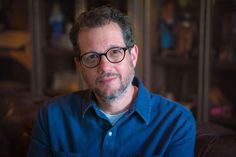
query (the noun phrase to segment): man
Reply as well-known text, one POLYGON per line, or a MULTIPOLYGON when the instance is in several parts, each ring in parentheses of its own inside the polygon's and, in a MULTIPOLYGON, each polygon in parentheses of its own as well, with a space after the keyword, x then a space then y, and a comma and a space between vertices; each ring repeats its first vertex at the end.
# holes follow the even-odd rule
POLYGON ((175 156, 182 157, 193 156, 194 145, 195 141, 195 122, 191 112, 175 102, 172 102, 162 97, 149 92, 135 76, 134 70, 138 57, 138 47, 134 44, 134 40, 129 21, 125 16, 115 9, 103 6, 80 15, 72 29, 70 35, 76 54, 75 62, 77 67, 81 72, 90 90, 80 91, 64 96, 53 99, 39 111, 38 117, 32 135, 32 139, 28 153, 28 157, 45 157, 49 156, 72 157, 82 156, 122 157, 130 156, 134 157, 139 156, 143 157, 158 156, 174 157, 175 156))

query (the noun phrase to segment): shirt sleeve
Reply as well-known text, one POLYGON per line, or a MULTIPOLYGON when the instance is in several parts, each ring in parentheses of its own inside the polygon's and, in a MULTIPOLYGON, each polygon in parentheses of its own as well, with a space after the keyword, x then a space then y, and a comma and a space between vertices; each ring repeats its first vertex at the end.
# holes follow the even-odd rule
POLYGON ((41 108, 38 113, 35 124, 32 131, 32 135, 30 143, 28 150, 27 157, 47 157, 52 156, 51 153, 49 145, 48 131, 47 124, 47 119, 46 112, 45 108, 41 108))
POLYGON ((194 151, 196 136, 196 124, 195 120, 192 115, 191 113, 190 115, 186 120, 179 128, 175 134, 173 140, 168 149, 165 155, 165 157, 182 157, 180 156, 189 157, 194 157, 194 151))

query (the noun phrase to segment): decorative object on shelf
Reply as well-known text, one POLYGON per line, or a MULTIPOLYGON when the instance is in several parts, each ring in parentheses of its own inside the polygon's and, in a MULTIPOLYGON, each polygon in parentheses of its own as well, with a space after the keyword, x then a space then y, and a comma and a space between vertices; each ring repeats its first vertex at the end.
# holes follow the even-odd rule
POLYGON ((17 61, 29 70, 33 69, 32 68, 32 57, 30 45, 30 36, 28 32, 24 31, 12 30, 7 30, 9 31, 4 31, 0 33, 0 57, 8 57, 13 59, 17 61))
POLYGON ((60 5, 59 3, 54 3, 50 14, 49 21, 49 25, 50 25, 52 30, 51 39, 51 44, 56 47, 60 47, 61 43, 61 39, 64 32, 64 18, 65 18, 60 5))
POLYGON ((221 51, 220 49, 219 57, 219 61, 222 62, 236 63, 236 48, 232 46, 233 47, 229 47, 223 48, 221 51))
POLYGON ((64 48, 72 50, 73 48, 71 43, 69 39, 69 32, 72 26, 72 23, 68 22, 67 24, 66 22, 65 28, 65 32, 66 33, 62 34, 61 41, 61 46, 64 48))
POLYGON ((162 2, 160 16, 161 14, 160 21, 160 46, 161 52, 163 57, 189 57, 193 49, 194 38, 197 31, 197 27, 196 22, 193 18, 193 13, 187 9, 192 4, 192 0, 180 0, 177 2, 169 0, 166 0, 162 2))
POLYGON ((171 55, 171 53, 175 46, 175 30, 174 32, 175 26, 175 16, 176 6, 174 2, 170 1, 163 1, 161 8, 161 11, 160 16, 161 14, 160 23, 160 27, 159 25, 160 33, 160 46, 162 51, 162 55, 164 56, 171 55))
POLYGON ((209 111, 211 116, 224 117, 231 117, 233 112, 232 105, 230 102, 224 95, 219 88, 215 86, 216 87, 212 87, 209 91, 209 97, 210 109, 209 111))
POLYGON ((234 11, 226 12, 222 12, 222 20, 220 24, 221 26, 221 41, 218 53, 219 54, 217 60, 221 62, 223 62, 236 63, 236 10, 234 11))
POLYGON ((177 25, 177 37, 176 50, 176 54, 179 56, 183 56, 188 57, 190 52, 192 51, 194 37, 196 30, 196 25, 194 21, 193 22, 191 13, 187 12, 186 11, 183 15, 182 20, 179 21, 177 25))
POLYGON ((178 2, 180 7, 183 9, 185 9, 189 4, 192 0, 179 0, 178 2))

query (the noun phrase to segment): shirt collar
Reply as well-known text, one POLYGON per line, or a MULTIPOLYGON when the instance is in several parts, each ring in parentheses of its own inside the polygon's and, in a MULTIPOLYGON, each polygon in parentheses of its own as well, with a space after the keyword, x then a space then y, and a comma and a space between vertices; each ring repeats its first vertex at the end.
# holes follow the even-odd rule
POLYGON ((81 110, 82 112, 82 117, 84 117, 87 111, 91 108, 95 107, 95 108, 97 107, 96 103, 96 99, 94 94, 89 90, 87 90, 85 95, 83 95, 85 96, 81 98, 83 99, 82 102, 81 110))
POLYGON ((150 98, 150 92, 147 90, 139 79, 135 77, 133 81, 133 85, 137 86, 138 88, 138 92, 136 97, 134 101, 133 108, 133 110, 139 114, 140 116, 145 122, 147 125, 149 122, 151 109, 150 98))
MULTIPOLYGON (((146 89, 142 83, 138 78, 134 77, 132 84, 138 87, 138 92, 136 97, 134 101, 132 106, 133 106, 130 110, 130 112, 134 111, 135 112, 139 114, 139 115, 144 121, 147 125, 149 122, 151 109, 150 102, 150 94, 148 90, 146 89)), ((82 112, 83 117, 84 117, 87 111, 92 108, 96 111, 98 107, 97 104, 95 96, 91 91, 88 91, 84 98, 83 97, 82 112)))

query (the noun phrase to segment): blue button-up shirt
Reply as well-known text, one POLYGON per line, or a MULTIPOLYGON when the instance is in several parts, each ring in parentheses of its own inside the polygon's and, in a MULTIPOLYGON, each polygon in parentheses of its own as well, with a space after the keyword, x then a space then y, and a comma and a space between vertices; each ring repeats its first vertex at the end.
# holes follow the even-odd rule
POLYGON ((149 92, 140 81, 135 78, 133 84, 138 87, 138 93, 129 111, 122 116, 113 126, 107 117, 100 110, 92 93, 88 91, 80 91, 68 95, 55 98, 46 105, 40 109, 32 134, 32 138, 28 153, 28 157, 47 157, 51 156, 62 157, 135 157, 150 157, 154 156, 159 157, 190 157, 194 156, 195 133, 195 121, 190 111, 181 105, 166 99, 158 95, 149 92))

